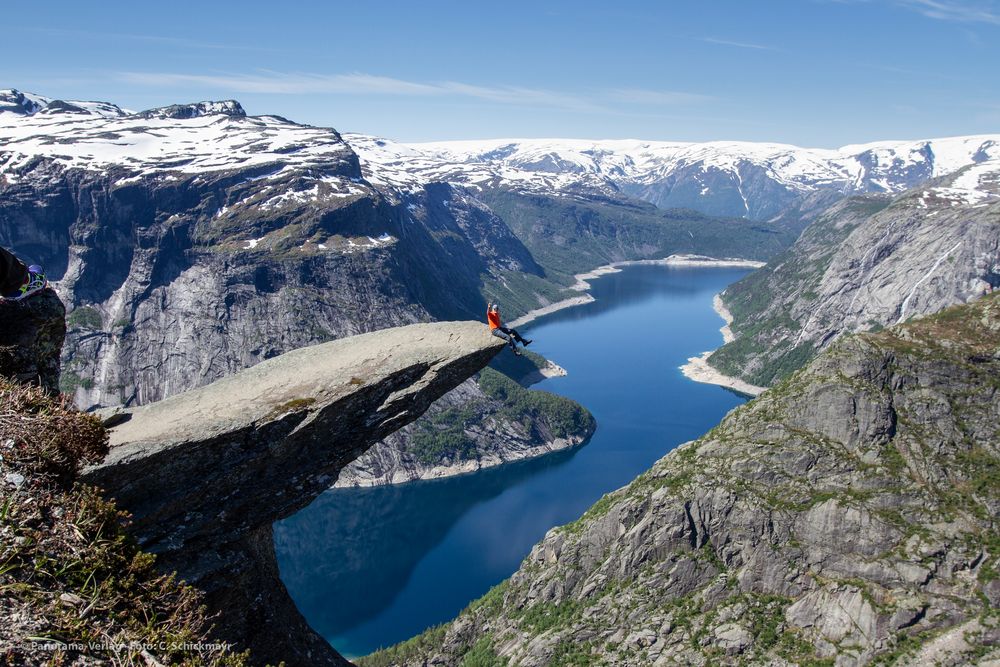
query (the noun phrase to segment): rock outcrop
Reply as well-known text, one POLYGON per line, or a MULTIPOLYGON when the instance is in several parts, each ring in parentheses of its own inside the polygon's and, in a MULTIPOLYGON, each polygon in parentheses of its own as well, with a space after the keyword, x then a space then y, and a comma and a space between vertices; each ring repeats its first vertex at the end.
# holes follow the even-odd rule
POLYGON ((54 291, 47 289, 19 302, 0 301, 0 374, 24 383, 39 385, 51 394, 59 393, 60 357, 66 332, 65 307, 54 291))
POLYGON ((484 367, 503 346, 484 326, 473 321, 407 325, 292 351, 212 384, 145 406, 117 411, 111 418, 111 448, 105 461, 83 472, 83 481, 100 487, 135 516, 131 530, 145 550, 156 553, 160 567, 175 572, 207 593, 210 609, 220 614, 217 635, 251 649, 255 661, 307 665, 340 664, 344 662, 302 619, 281 583, 274 558, 271 524, 305 506, 336 481, 339 471, 373 444, 419 416, 434 400, 484 367))
MULTIPOLYGON (((418 321, 482 318, 486 298, 501 299, 509 316, 536 307, 559 290, 500 218, 470 194, 423 177, 396 183, 364 164, 335 130, 305 126, 273 116, 250 117, 233 101, 177 105, 132 115, 111 104, 55 101, 14 91, 0 92, 0 242, 45 267, 69 309, 60 388, 82 408, 146 404, 213 381, 295 348, 418 321)), ((499 428, 487 439, 499 449, 523 450, 525 433, 505 443, 509 429, 499 428)), ((380 449, 384 460, 404 460, 405 452, 380 449)), ((449 397, 453 406, 476 393, 475 389, 449 397)), ((539 422, 524 428, 533 434, 546 430, 539 422)))
POLYGON ((626 487, 602 498, 577 522, 551 530, 512 577, 468 608, 457 620, 400 646, 359 661, 362 665, 457 665, 471 655, 481 664, 533 665, 826 664, 844 667, 869 664, 958 665, 1000 658, 1000 545, 997 521, 1000 499, 1000 294, 877 333, 843 337, 797 374, 735 411, 703 438, 679 447, 626 487))
POLYGON ((570 399, 543 391, 529 390, 526 386, 544 377, 538 367, 550 372, 566 372, 537 355, 516 357, 508 352, 500 354, 490 367, 442 397, 419 420, 401 429, 371 448, 342 471, 336 486, 371 486, 445 477, 465 473, 572 448, 582 444, 593 434, 597 424, 587 409, 570 399), (533 357, 538 366, 529 363, 526 368, 518 368, 516 363, 533 357), (497 368, 522 378, 520 384, 497 368))
POLYGON ((1000 286, 1000 160, 993 158, 896 196, 869 196, 844 200, 819 214, 790 249, 770 261, 766 267, 724 290, 722 298, 735 319, 730 326, 737 338, 714 353, 708 362, 726 374, 742 378, 752 384, 766 386, 788 375, 845 333, 875 330, 973 299, 1000 286))

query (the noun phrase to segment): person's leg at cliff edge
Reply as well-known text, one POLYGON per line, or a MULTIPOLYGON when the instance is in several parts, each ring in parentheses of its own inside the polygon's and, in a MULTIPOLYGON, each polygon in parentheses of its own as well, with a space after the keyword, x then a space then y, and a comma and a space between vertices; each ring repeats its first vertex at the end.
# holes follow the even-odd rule
POLYGON ((0 301, 19 301, 33 294, 46 288, 48 284, 42 268, 36 265, 27 266, 5 248, 0 247, 0 301))
POLYGON ((516 346, 515 339, 507 334, 499 327, 491 330, 492 335, 502 339, 506 342, 515 355, 521 355, 516 346))
POLYGON ((525 339, 514 329, 503 326, 497 328, 511 338, 511 339, 521 343, 524 347, 528 345, 533 341, 529 339, 525 339))

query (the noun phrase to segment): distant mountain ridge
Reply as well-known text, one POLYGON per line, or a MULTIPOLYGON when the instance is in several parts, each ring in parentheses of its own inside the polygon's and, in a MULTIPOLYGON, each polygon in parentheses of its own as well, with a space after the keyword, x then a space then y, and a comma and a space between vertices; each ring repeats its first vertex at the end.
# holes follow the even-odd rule
MULTIPOLYGON (((928 179, 950 174, 968 165, 1000 157, 1000 134, 907 141, 886 141, 828 149, 808 149, 785 144, 742 142, 716 142, 696 143, 619 140, 530 139, 438 142, 405 144, 406 149, 419 152, 423 161, 434 157, 446 163, 463 165, 465 169, 437 167, 443 176, 478 186, 504 186, 529 191, 556 190, 562 191, 589 190, 627 194, 666 208, 688 208, 707 214, 767 220, 816 192, 838 196, 874 192, 898 193, 928 179)), ((425 169, 424 161, 415 168, 425 169)))
MULTIPOLYGON (((665 208, 687 208, 711 215, 767 220, 815 192, 840 196, 865 193, 898 193, 929 179, 949 175, 968 165, 1000 158, 1000 134, 858 144, 834 149, 809 149, 786 144, 724 141, 698 143, 632 140, 523 139, 403 143, 361 134, 347 134, 344 138, 378 174, 374 180, 398 188, 434 181, 488 188, 502 187, 542 194, 582 192, 632 196, 665 208)), ((8 173, 23 159, 45 155, 67 166, 111 167, 127 154, 132 164, 145 170, 214 170, 269 162, 279 153, 295 164, 326 156, 341 137, 327 129, 295 124, 275 115, 249 117, 236 100, 173 105, 136 113, 106 102, 64 101, 11 89, 0 90, 0 139, 8 156, 0 166, 0 173, 8 173), (155 153, 143 154, 140 134, 145 130, 167 131, 155 144, 155 153), (156 122, 203 117, 204 123, 181 132, 156 122), (250 121, 237 126, 220 121, 219 116, 250 121), (188 155, 195 146, 203 147, 192 156, 188 155)))

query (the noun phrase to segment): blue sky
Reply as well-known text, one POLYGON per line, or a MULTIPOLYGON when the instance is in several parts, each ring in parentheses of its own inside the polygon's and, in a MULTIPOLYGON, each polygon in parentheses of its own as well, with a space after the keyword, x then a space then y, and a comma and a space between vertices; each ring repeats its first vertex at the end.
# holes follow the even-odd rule
POLYGON ((238 98, 250 114, 278 114, 297 121, 408 141, 509 137, 635 138, 690 141, 741 139, 826 147, 883 139, 909 139, 1000 131, 1000 0, 782 0, 702 2, 557 1, 453 2, 255 2, 47 2, 4 3, 5 56, 0 63, 0 85, 60 98, 101 99, 135 109, 206 99, 238 98))

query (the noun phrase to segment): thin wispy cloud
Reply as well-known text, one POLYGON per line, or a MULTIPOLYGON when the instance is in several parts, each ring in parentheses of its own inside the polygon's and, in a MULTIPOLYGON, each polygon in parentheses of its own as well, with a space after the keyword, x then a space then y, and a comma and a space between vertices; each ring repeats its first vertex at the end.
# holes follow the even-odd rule
POLYGON ((753 43, 729 40, 712 37, 705 37, 702 41, 713 44, 755 50, 776 51, 775 47, 753 43))
POLYGON ((419 82, 358 72, 343 74, 287 73, 262 70, 254 74, 195 74, 140 72, 118 72, 115 77, 129 84, 157 87, 175 87, 196 86, 234 93, 297 95, 312 94, 380 95, 415 97, 457 97, 520 106, 551 108, 591 113, 612 113, 617 102, 661 106, 674 106, 709 101, 710 97, 694 93, 637 89, 618 89, 598 91, 586 95, 518 86, 487 86, 454 81, 434 82, 419 82))
POLYGON ((942 0, 896 0, 896 4, 918 12, 926 17, 939 20, 973 23, 984 23, 996 25, 1000 25, 1000 10, 991 3, 978 3, 958 2, 942 0))
POLYGON ((607 97, 615 101, 629 103, 649 105, 670 106, 692 104, 713 101, 714 97, 702 94, 673 91, 662 91, 642 89, 614 89, 607 92, 607 97))
POLYGON ((994 1, 973 2, 958 0, 821 0, 828 2, 834 2, 840 4, 865 4, 877 1, 884 1, 891 5, 919 13, 925 17, 937 20, 966 23, 975 23, 995 25, 1000 25, 1000 6, 994 1))

